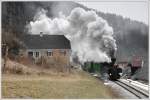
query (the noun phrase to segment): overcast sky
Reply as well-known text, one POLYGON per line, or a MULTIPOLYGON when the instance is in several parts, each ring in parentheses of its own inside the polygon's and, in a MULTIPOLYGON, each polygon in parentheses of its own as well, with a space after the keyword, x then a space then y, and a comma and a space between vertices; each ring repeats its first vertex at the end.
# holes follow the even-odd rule
POLYGON ((105 1, 101 2, 100 1, 98 2, 77 2, 84 5, 88 7, 89 8, 93 8, 99 11, 106 13, 114 13, 118 15, 122 15, 123 17, 127 17, 131 19, 143 22, 147 24, 148 24, 148 3, 147 1, 131 2, 132 1, 128 2, 103 2, 105 1))

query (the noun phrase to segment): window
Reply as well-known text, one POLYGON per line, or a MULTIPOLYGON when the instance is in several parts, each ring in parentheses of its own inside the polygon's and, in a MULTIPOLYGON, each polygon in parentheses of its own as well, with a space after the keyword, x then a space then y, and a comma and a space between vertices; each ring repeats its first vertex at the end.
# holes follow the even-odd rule
POLYGON ((39 57, 39 52, 35 52, 35 57, 39 57))
POLYGON ((60 50, 60 54, 65 56, 66 55, 66 51, 64 50, 60 50))
POLYGON ((33 52, 31 51, 29 51, 28 54, 29 57, 33 57, 33 52))
POLYGON ((53 52, 51 51, 47 51, 47 56, 53 56, 53 52))

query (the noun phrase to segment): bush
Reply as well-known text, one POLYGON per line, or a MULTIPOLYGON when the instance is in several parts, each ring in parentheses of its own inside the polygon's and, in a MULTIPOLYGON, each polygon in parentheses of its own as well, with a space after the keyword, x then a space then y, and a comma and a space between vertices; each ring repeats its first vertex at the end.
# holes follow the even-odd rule
POLYGON ((23 68, 22 67, 14 66, 12 70, 14 72, 12 73, 19 74, 23 74, 24 72, 23 73, 23 68))

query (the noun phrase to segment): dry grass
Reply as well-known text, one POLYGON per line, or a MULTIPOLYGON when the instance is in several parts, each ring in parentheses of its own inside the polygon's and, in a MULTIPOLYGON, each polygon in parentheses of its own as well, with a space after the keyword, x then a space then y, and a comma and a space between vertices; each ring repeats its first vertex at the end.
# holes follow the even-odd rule
POLYGON ((55 55, 55 57, 54 55, 52 60, 52 58, 42 57, 36 60, 28 57, 22 56, 23 57, 18 57, 16 61, 20 63, 21 64, 31 67, 34 67, 32 68, 36 67, 36 68, 38 67, 46 69, 48 69, 52 70, 56 72, 56 71, 59 72, 68 72, 69 70, 69 66, 67 57, 55 55))
MULTIPOLYGON (((8 74, 15 74, 24 75, 22 74, 31 75, 35 75, 33 74, 41 75, 45 74, 47 75, 51 75, 55 74, 53 75, 58 74, 67 74, 69 73, 65 73, 61 71, 56 70, 58 69, 52 68, 48 68, 48 69, 42 66, 38 66, 34 64, 31 64, 31 62, 29 63, 25 62, 19 63, 15 61, 9 60, 8 58, 7 63, 5 69, 3 73, 8 74)), ((3 58, 2 60, 2 70, 3 68, 3 58)))
POLYGON ((50 98, 48 99, 65 98, 82 98, 86 99, 91 98, 107 98, 111 99, 112 98, 116 98, 110 89, 104 85, 103 84, 103 83, 96 79, 92 77, 88 74, 82 71, 72 70, 71 73, 65 73, 57 71, 35 66, 26 66, 22 64, 18 63, 14 61, 8 60, 7 65, 5 70, 5 74, 2 74, 2 97, 5 98, 38 98, 45 99, 50 98))
POLYGON ((41 98, 45 99, 49 98, 53 99, 60 98, 64 99, 65 98, 78 98, 82 99, 95 98, 107 98, 111 99, 112 98, 116 98, 112 93, 110 89, 105 86, 98 80, 92 77, 88 74, 84 72, 75 71, 74 73, 69 75, 70 76, 56 75, 51 76, 47 75, 9 75, 3 74, 2 77, 2 97, 5 98, 41 98))
MULTIPOLYGON (((36 68, 32 68, 24 65, 16 62, 14 61, 8 60, 4 70, 4 74, 5 73, 9 74, 7 73, 17 74, 33 74, 38 73, 38 70, 36 68)), ((2 63, 3 65, 3 62, 2 63)), ((3 66, 2 67, 3 69, 3 66)))

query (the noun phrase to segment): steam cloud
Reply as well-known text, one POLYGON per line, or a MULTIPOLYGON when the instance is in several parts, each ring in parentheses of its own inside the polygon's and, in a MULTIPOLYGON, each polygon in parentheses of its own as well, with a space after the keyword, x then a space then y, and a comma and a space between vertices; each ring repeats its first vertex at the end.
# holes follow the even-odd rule
POLYGON ((46 15, 47 11, 43 9, 39 9, 41 10, 35 15, 34 20, 35 21, 31 21, 28 25, 29 32, 32 34, 38 34, 42 31, 45 34, 54 35, 64 35, 70 40, 72 49, 72 57, 78 57, 78 60, 83 63, 84 62, 88 61, 101 62, 109 62, 111 61, 110 56, 111 58, 111 53, 116 50, 116 45, 115 41, 113 37, 113 31, 112 27, 110 27, 106 21, 100 17, 93 11, 85 11, 84 9, 77 7, 79 8, 74 8, 71 12, 69 16, 66 17, 62 12, 59 12, 59 17, 57 17, 53 19, 50 18, 46 15))

